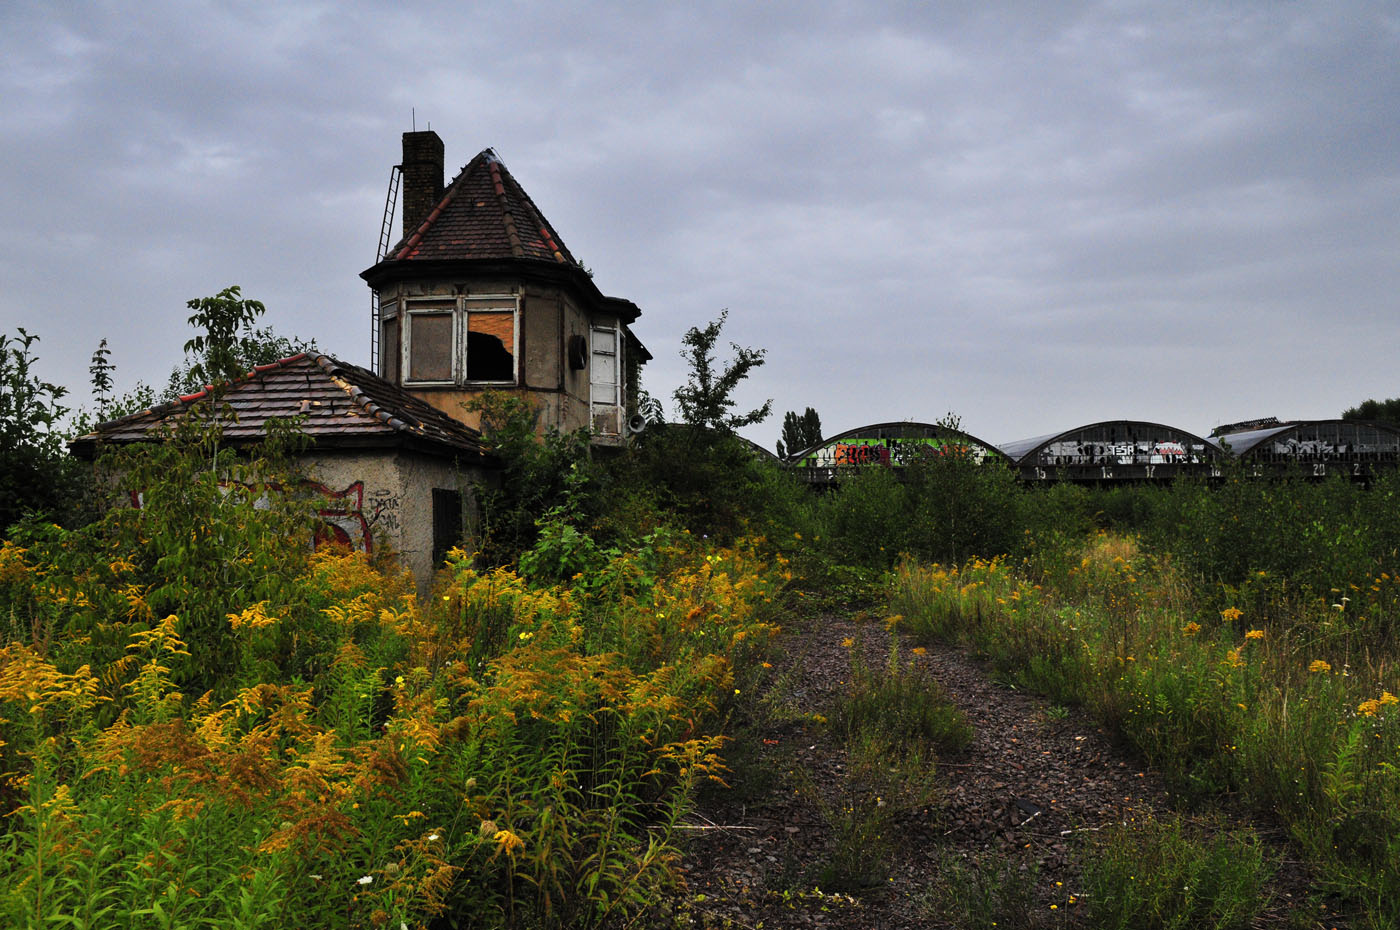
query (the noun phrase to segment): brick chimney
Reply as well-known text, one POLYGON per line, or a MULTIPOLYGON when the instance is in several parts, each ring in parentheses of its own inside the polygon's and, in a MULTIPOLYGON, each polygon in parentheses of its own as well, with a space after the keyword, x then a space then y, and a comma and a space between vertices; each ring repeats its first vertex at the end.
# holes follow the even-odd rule
POLYGON ((432 130, 416 132, 405 132, 402 137, 403 209, 403 234, 406 238, 423 222, 442 197, 444 190, 444 145, 439 136, 432 130))

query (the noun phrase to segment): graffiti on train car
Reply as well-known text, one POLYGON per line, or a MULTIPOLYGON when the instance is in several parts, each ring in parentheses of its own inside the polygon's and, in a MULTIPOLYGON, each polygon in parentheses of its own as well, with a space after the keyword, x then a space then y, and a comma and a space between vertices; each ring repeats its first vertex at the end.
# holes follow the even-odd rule
POLYGON ((1187 445, 1175 440, 1146 440, 1097 443, 1074 440, 1064 440, 1050 443, 1040 453, 1040 463, 1048 465, 1075 465, 1192 464, 1204 462, 1208 459, 1205 446, 1200 444, 1187 445))
POLYGON ((1376 444, 1360 442, 1351 443, 1328 440, 1288 437, 1267 441, 1250 454, 1254 457, 1305 462, 1328 461, 1344 461, 1394 458, 1395 449, 1393 444, 1376 444))
POLYGON ((802 464, 809 467, 829 468, 872 465, 903 466, 922 460, 948 455, 965 455, 980 464, 987 455, 987 450, 978 444, 932 437, 878 438, 852 437, 830 443, 804 458, 802 464))

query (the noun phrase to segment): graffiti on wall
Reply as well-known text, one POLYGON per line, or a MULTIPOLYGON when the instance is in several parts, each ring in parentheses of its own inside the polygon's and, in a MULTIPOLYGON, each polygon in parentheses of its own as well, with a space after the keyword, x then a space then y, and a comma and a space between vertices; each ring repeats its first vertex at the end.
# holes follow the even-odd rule
POLYGON ((1261 446, 1259 451, 1252 453, 1255 458, 1273 458, 1278 460, 1307 462, 1368 460, 1391 461, 1396 460, 1396 448, 1393 443, 1385 445, 1361 442, 1346 442, 1296 437, 1288 437, 1283 439, 1271 440, 1261 446))
POLYGON ((368 519, 370 524, 380 529, 396 533, 401 529, 400 519, 401 497, 387 488, 377 488, 370 493, 368 499, 368 519))
POLYGON ((1183 464, 1204 462, 1208 457, 1204 446, 1200 444, 1187 445, 1175 440, 1151 440, 1104 442, 1085 442, 1078 440, 1063 440, 1048 444, 1039 455, 1039 463, 1046 465, 1084 465, 1183 464))
POLYGON ((803 466, 824 468, 874 465, 889 466, 906 466, 918 461, 949 455, 964 455, 981 464, 988 450, 977 444, 934 437, 899 437, 877 438, 851 437, 823 446, 802 460, 803 466))
POLYGON ((373 534, 364 513, 364 483, 356 480, 341 491, 334 491, 318 482, 305 482, 305 485, 322 496, 323 502, 317 512, 321 522, 316 535, 316 545, 339 544, 368 553, 373 553, 373 534))
MULTIPOLYGON (((301 482, 300 486, 322 498, 316 512, 320 522, 314 536, 314 546, 338 544, 367 553, 373 553, 373 536, 370 524, 364 513, 364 483, 356 480, 342 490, 335 491, 318 482, 308 480, 301 482)), ((140 509, 145 505, 143 492, 132 491, 129 496, 133 509, 140 509)))

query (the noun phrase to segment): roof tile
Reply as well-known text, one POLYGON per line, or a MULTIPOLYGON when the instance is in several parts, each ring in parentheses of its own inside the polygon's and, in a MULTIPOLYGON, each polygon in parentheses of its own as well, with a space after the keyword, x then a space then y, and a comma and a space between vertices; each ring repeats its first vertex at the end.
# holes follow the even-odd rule
MULTIPOLYGON (((232 443, 262 440, 268 420, 301 417, 300 430, 319 446, 355 445, 371 447, 409 444, 452 455, 480 456, 483 452, 478 432, 364 369, 326 355, 302 353, 255 369, 229 385, 222 399, 232 414, 223 422, 223 436, 232 443)), ((130 443, 150 440, 160 430, 179 421, 210 393, 208 389, 150 409, 102 424, 69 444, 76 455, 94 455, 98 443, 130 443)))
POLYGON ((472 159, 449 185, 442 198, 419 227, 389 251, 390 260, 490 259, 527 258, 578 266, 558 234, 492 150, 487 148, 472 159))

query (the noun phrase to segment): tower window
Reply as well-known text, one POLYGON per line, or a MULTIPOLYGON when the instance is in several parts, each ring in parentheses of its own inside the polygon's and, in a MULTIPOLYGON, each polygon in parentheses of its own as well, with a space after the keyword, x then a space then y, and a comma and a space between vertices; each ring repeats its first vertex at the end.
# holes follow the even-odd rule
POLYGON ((622 380, 623 365, 621 334, 616 326, 595 326, 591 330, 592 346, 590 372, 591 421, 594 432, 603 436, 621 436, 625 409, 624 386, 622 380))
POLYGON ((508 298, 508 305, 500 299, 482 298, 465 298, 466 337, 464 381, 514 382, 516 378, 515 356, 516 318, 514 298, 508 298))
POLYGON ((409 328, 409 379, 418 382, 449 382, 453 380, 453 312, 410 312, 408 316, 409 328))
POLYGON ((399 327, 398 320, 393 317, 380 319, 380 373, 384 379, 393 383, 397 383, 399 376, 399 327))
MULTIPOLYGON (((453 300, 412 300, 408 302, 402 334, 404 347, 393 346, 392 351, 402 352, 406 366, 406 382, 426 384, 479 383, 512 384, 517 380, 518 311, 515 295, 497 297, 464 297, 453 300)), ((389 335, 380 336, 386 352, 391 351, 389 335)), ((386 372, 392 367, 386 362, 383 367, 386 372)))

